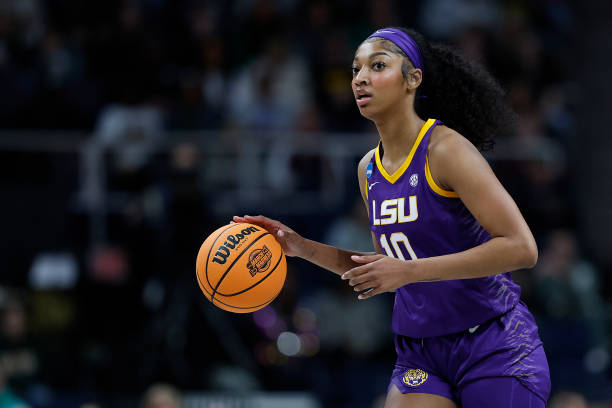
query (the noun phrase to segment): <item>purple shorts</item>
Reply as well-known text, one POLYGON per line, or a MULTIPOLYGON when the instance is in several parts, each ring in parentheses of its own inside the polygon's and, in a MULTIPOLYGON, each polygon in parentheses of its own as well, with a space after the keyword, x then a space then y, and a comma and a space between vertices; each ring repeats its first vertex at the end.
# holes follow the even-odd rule
MULTIPOLYGON (((550 393, 550 378, 548 365, 542 344, 534 318, 523 303, 519 302, 513 309, 502 315, 485 323, 460 333, 421 339, 396 335, 395 340, 396 351, 398 356, 389 387, 394 385, 403 393, 429 393, 449 398, 460 406, 469 407, 474 404, 467 404, 468 399, 473 401, 473 394, 480 394, 485 400, 492 401, 500 398, 505 400, 533 398, 533 402, 507 406, 521 406, 544 407, 550 393)), ((501 406, 497 403, 489 406, 501 406)))

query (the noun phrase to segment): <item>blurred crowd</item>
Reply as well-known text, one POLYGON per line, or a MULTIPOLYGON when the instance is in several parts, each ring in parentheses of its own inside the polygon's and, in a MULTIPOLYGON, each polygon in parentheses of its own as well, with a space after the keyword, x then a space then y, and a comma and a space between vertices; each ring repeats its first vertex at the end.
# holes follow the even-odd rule
POLYGON ((358 115, 350 88, 352 52, 375 28, 394 25, 414 27, 434 40, 452 43, 466 56, 487 66, 503 85, 519 119, 516 137, 500 141, 488 156, 496 173, 517 202, 538 240, 540 259, 535 269, 513 274, 523 288, 523 298, 537 318, 551 368, 554 395, 551 408, 603 407, 612 402, 610 354, 610 289, 600 267, 589 260, 589 249, 581 247, 576 215, 578 199, 571 170, 578 138, 574 111, 579 92, 570 73, 574 11, 570 0, 427 0, 404 2, 389 0, 334 1, 278 0, 125 0, 105 1, 49 0, 0 0, 0 125, 1 129, 82 130, 84 149, 76 154, 0 150, 0 211, 5 232, 0 245, 3 268, 0 278, 0 408, 31 407, 179 407, 180 390, 240 393, 262 390, 309 390, 325 407, 377 407, 385 391, 394 359, 390 326, 392 297, 382 295, 362 303, 335 277, 299 260, 290 260, 287 285, 274 304, 250 315, 231 315, 210 306, 193 280, 195 255, 206 234, 230 220, 201 180, 212 180, 222 186, 228 169, 217 163, 245 168, 242 163, 212 160, 210 144, 241 145, 240 132, 259 132, 272 157, 261 177, 267 180, 265 195, 275 205, 280 193, 338 191, 338 183, 350 185, 340 202, 316 217, 285 210, 271 213, 308 237, 355 250, 372 250, 367 220, 353 173, 358 156, 349 157, 350 177, 335 179, 332 165, 317 148, 326 133, 349 145, 354 134, 374 136, 372 125, 358 115), (107 188, 117 193, 104 209, 98 205, 98 193, 87 180, 76 180, 84 156, 88 175, 104 172, 107 188), (99 150, 113 153, 102 170, 96 168, 99 150), (205 140, 183 139, 183 131, 205 131, 205 140), (108 215, 95 230, 89 212, 108 215))

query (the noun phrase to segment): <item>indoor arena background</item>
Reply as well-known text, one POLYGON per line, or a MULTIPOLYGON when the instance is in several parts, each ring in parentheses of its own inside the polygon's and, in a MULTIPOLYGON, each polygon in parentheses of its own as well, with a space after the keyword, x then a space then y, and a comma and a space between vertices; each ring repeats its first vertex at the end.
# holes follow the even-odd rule
POLYGON ((195 279, 195 257, 203 238, 236 215, 261 213, 281 220, 305 236, 345 248, 371 250, 370 236, 356 180, 356 163, 377 141, 374 127, 358 113, 350 88, 350 66, 355 48, 373 29, 391 25, 415 26, 431 38, 456 44, 469 58, 482 62, 500 79, 520 120, 516 137, 499 141, 488 160, 519 206, 536 236, 541 255, 535 269, 513 273, 523 289, 523 298, 537 318, 551 368, 553 391, 550 408, 612 407, 611 329, 612 215, 612 139, 608 130, 612 107, 610 2, 591 0, 423 0, 419 1, 181 0, 0 0, 0 407, 179 407, 223 407, 380 408, 394 360, 390 322, 393 297, 390 293, 359 303, 350 288, 333 274, 291 258, 286 286, 274 304, 254 314, 236 315, 216 309, 202 296, 195 279), (169 405, 154 405, 165 397, 169 405))

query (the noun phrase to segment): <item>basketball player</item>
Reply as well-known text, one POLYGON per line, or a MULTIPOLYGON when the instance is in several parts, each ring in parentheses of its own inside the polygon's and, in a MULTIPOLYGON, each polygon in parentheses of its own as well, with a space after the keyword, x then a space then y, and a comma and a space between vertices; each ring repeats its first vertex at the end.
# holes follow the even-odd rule
POLYGON ((368 213, 376 254, 362 254, 332 247, 304 238, 283 224, 262 216, 234 217, 234 221, 256 223, 276 235, 288 256, 298 256, 341 275, 359 294, 358 299, 367 299, 386 291, 395 291, 392 329, 395 334, 396 364, 391 376, 385 407, 436 408, 544 408, 550 392, 548 365, 534 319, 520 299, 520 287, 512 281, 510 271, 534 266, 537 260, 537 247, 531 232, 515 203, 502 186, 479 151, 492 146, 492 135, 508 134, 511 112, 498 85, 484 69, 467 61, 446 46, 430 44, 416 31, 386 27, 375 32, 357 48, 352 67, 352 89, 361 114, 375 123, 380 136, 380 144, 363 157, 358 167, 359 184, 368 213))

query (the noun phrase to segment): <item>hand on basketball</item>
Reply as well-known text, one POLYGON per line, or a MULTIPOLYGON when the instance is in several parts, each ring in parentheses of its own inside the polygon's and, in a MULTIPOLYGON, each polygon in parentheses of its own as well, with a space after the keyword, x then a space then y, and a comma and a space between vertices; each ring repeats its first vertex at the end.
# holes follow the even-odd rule
POLYGON ((281 245, 286 256, 298 256, 300 248, 302 247, 303 238, 297 233, 290 228, 278 221, 260 215, 256 216, 244 215, 243 217, 237 216, 233 216, 233 221, 237 223, 248 223, 258 225, 265 229, 276 238, 281 245))
POLYGON ((360 292, 370 289, 369 291, 362 293, 357 298, 361 300, 366 299, 384 292, 392 291, 408 283, 407 278, 407 268, 410 263, 380 254, 374 255, 358 256, 354 255, 350 258, 355 262, 364 264, 351 269, 342 275, 342 279, 348 281, 355 291, 360 292))

